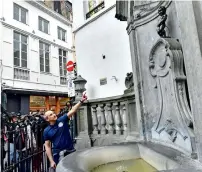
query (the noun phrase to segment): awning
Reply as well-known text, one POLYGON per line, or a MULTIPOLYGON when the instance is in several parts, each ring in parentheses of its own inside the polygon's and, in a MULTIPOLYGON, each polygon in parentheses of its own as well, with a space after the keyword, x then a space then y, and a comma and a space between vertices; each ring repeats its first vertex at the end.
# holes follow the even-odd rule
POLYGON ((18 94, 33 95, 34 97, 34 95, 38 96, 36 95, 43 96, 55 96, 64 97, 68 97, 68 93, 66 92, 61 92, 46 90, 39 90, 27 89, 17 88, 7 87, 3 89, 5 93, 18 94))

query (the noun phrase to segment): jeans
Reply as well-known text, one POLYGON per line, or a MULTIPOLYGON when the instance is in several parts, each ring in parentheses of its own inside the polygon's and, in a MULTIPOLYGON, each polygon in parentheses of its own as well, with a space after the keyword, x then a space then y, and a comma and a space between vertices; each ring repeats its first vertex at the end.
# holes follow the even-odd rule
MULTIPOLYGON (((12 143, 10 143, 10 162, 13 162, 14 160, 14 144, 12 143)), ((19 156, 18 152, 17 151, 16 149, 16 162, 18 160, 19 156)))

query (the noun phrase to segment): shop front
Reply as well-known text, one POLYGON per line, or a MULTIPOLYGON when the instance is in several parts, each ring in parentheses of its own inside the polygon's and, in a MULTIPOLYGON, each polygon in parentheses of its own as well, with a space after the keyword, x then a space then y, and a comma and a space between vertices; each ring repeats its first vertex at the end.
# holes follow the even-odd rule
POLYGON ((59 113, 66 105, 70 100, 67 93, 57 92, 50 92, 34 90, 33 90, 12 89, 8 88, 3 91, 6 93, 7 97, 7 102, 6 107, 8 112, 19 112, 22 114, 27 114, 31 112, 44 112, 48 110, 53 110, 55 113, 59 113))
POLYGON ((31 95, 30 98, 30 112, 35 112, 39 111, 40 112, 44 112, 48 110, 51 110, 55 112, 55 113, 59 113, 63 108, 65 108, 67 101, 68 103, 70 99, 67 97, 51 96, 35 96, 31 95))

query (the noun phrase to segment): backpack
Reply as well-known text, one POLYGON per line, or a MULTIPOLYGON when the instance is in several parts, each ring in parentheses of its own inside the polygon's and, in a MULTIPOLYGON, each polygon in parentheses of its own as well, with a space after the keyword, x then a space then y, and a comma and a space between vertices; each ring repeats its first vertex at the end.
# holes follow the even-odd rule
POLYGON ((25 133, 23 129, 19 129, 21 130, 18 132, 18 136, 17 134, 15 145, 16 143, 16 150, 21 150, 25 148, 25 133))

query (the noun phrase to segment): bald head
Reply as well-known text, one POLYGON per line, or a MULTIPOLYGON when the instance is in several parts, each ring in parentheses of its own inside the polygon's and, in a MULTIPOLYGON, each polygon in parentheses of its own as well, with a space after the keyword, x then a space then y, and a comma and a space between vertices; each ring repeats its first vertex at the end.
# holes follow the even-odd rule
POLYGON ((48 110, 50 111, 46 111, 44 115, 45 119, 50 122, 58 120, 57 119, 57 118, 56 114, 52 111, 48 110))
POLYGON ((50 114, 54 112, 52 111, 48 110, 50 111, 46 111, 44 115, 46 117, 50 115, 50 114))

